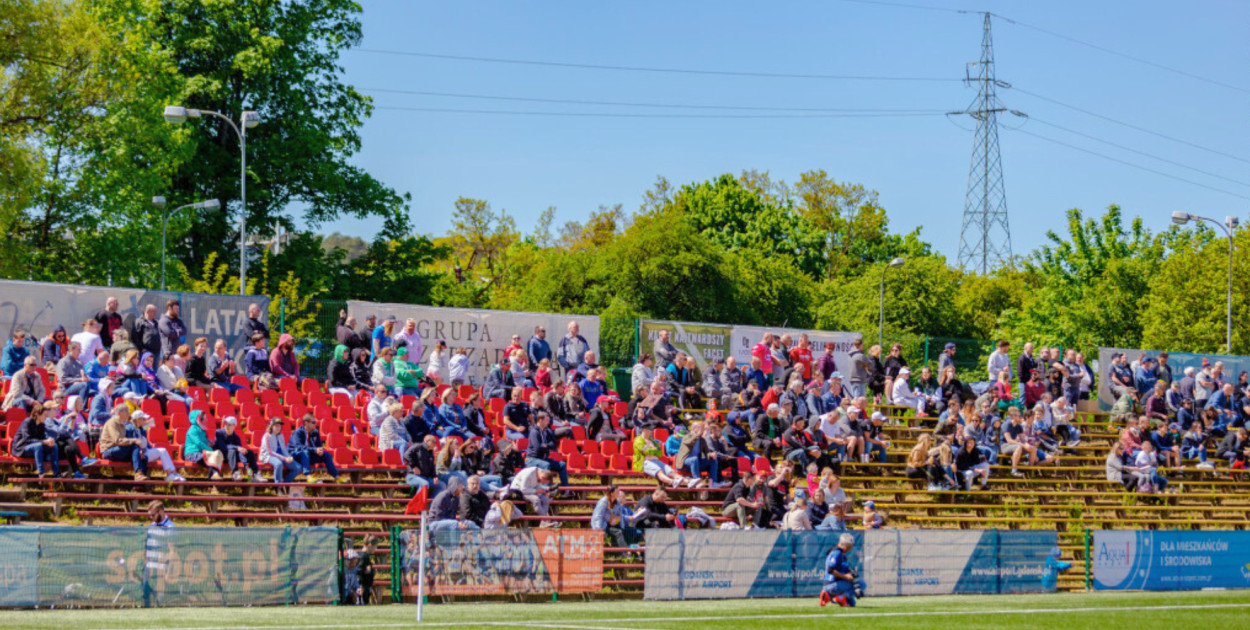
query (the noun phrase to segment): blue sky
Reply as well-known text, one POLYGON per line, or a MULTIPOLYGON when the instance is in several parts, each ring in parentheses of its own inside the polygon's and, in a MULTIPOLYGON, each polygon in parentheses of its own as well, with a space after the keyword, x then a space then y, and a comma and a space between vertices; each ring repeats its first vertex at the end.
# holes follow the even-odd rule
MULTIPOLYGON (((393 110, 386 107, 629 114, 776 114, 784 112, 594 106, 399 94, 384 89, 503 97, 776 108, 961 110, 969 105, 976 91, 958 81, 858 81, 666 74, 485 63, 352 51, 343 55, 347 81, 374 97, 378 109, 362 130, 363 148, 354 161, 388 185, 412 195, 412 217, 421 232, 440 236, 450 227, 450 211, 457 196, 481 198, 508 211, 527 232, 547 206, 557 207, 557 223, 583 219, 601 204, 621 203, 634 210, 658 174, 678 185, 754 168, 792 182, 805 170, 818 169, 878 191, 895 232, 923 226, 922 236, 952 261, 956 258, 972 140, 972 121, 941 116, 857 118, 655 118, 497 115, 393 110)), ((605 3, 429 2, 366 0, 363 49, 574 63, 776 73, 963 78, 965 63, 979 58, 982 19, 977 15, 832 0, 823 2, 653 2, 605 3)), ((1030 26, 994 19, 998 78, 1029 92, 1249 161, 1250 61, 1250 2, 1211 0, 1187 2, 1022 2, 915 0, 921 4, 954 9, 989 10, 1030 26), (1045 34, 1033 26, 1229 84, 1235 89, 1170 72, 1045 34)), ((1248 200, 1164 177, 1004 128, 1001 147, 1014 251, 1022 254, 1042 244, 1046 230, 1063 231, 1063 212, 1074 206, 1096 213, 1114 202, 1155 229, 1166 228, 1169 212, 1179 209, 1212 216, 1247 215, 1248 200)), ((1022 130, 1250 198, 1250 163, 1152 136, 1009 89, 998 92, 1005 106, 1031 115, 1022 130), (1246 184, 1235 183, 1068 133, 1046 122, 1246 184)), ((318 228, 370 238, 378 226, 357 221, 339 221, 318 228)))

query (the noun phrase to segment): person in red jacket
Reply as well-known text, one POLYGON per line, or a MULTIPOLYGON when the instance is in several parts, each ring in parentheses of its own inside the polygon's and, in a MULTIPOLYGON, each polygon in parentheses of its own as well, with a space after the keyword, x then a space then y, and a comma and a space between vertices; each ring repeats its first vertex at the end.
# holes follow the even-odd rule
POLYGON ((298 361, 294 352, 294 338, 289 334, 281 334, 277 347, 270 354, 269 358, 270 370, 275 378, 291 377, 300 380, 298 361))

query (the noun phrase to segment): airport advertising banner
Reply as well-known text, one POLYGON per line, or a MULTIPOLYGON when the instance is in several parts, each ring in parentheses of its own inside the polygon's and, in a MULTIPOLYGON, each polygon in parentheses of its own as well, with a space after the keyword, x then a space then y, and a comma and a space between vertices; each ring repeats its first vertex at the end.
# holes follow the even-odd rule
MULTIPOLYGON (((763 598, 817 596, 822 588, 825 558, 838 541, 840 532, 795 532, 774 530, 746 531, 651 529, 646 531, 645 599, 655 600, 763 598)), ((857 544, 851 555, 851 566, 859 571, 861 564, 860 543, 863 533, 855 532, 857 544)))
POLYGON ((1093 565, 1093 585, 1096 590, 1192 590, 1210 588, 1250 588, 1250 531, 1096 531, 1094 535, 1091 561, 1093 565))
POLYGON ((178 299, 180 303, 180 317, 188 331, 184 343, 201 336, 214 340, 224 338, 232 350, 240 348, 245 344, 242 327, 247 318, 247 306, 254 303, 260 305, 262 322, 268 320, 269 298, 264 296, 221 295, 111 287, 101 287, 6 280, 0 280, 0 329, 7 340, 14 330, 20 328, 29 332, 28 343, 38 343, 58 325, 64 326, 70 336, 82 330, 81 324, 104 308, 107 298, 114 297, 119 301, 119 313, 124 321, 142 316, 143 309, 150 304, 156 306, 158 317, 164 314, 168 299, 178 299))
MULTIPOLYGON (((416 331, 422 337, 422 368, 426 366, 429 354, 437 341, 445 341, 450 351, 462 347, 466 349, 469 357, 468 382, 477 385, 483 384, 492 366, 502 360, 514 334, 520 335, 522 348, 526 347, 537 326, 543 326, 547 332, 546 339, 554 356, 558 352, 561 341, 567 334, 568 324, 576 320, 580 328, 580 333, 594 353, 599 351, 599 316, 519 312, 477 309, 447 308, 418 305, 393 304, 358 301, 347 301, 348 312, 362 323, 369 314, 377 315, 379 325, 388 316, 395 316, 398 320, 393 333, 401 332, 406 319, 415 319, 416 331)), ((557 362, 552 359, 553 368, 559 374, 557 362)), ((409 361, 416 361, 416 357, 409 357, 409 361)))
MULTIPOLYGON (((1058 546, 1055 531, 898 530, 890 529, 852 532, 857 541, 849 560, 866 584, 866 596, 896 596, 952 594, 1054 593, 1060 566, 1053 552, 1058 546)), ((647 530, 646 599, 719 599, 753 597, 801 597, 818 595, 823 583, 825 558, 837 543, 841 532, 647 530)))

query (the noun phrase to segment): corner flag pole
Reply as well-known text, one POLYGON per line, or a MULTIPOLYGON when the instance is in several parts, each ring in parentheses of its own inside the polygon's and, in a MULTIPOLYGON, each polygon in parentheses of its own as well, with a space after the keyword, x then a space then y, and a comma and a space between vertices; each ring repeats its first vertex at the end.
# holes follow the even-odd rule
POLYGON ((423 622, 423 617, 425 593, 425 583, 427 520, 427 511, 421 511, 419 535, 419 557, 416 622, 423 622))

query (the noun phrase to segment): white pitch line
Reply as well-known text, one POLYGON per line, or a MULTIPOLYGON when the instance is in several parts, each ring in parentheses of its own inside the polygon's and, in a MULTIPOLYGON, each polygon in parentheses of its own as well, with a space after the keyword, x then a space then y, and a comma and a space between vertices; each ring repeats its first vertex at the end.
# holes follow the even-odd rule
MULTIPOLYGON (((1114 606, 1063 608, 1033 608, 986 610, 912 611, 893 612, 877 610, 870 612, 812 613, 699 616, 665 617, 623 617, 598 619, 503 621, 481 621, 465 620, 453 622, 416 622, 372 624, 369 627, 382 628, 504 626, 511 627, 584 628, 588 630, 644 630, 636 627, 615 629, 604 626, 581 626, 569 624, 593 623, 643 623, 734 620, 739 619, 799 619, 818 618, 841 619, 860 618, 966 616, 1065 613, 1163 611, 1250 608, 1250 603, 1205 604, 1144 606, 1114 606)), ((136 630, 330 630, 350 628, 359 628, 359 624, 324 624, 302 625, 281 624, 267 625, 231 625, 187 627, 166 626, 136 630)), ((94 629, 97 630, 118 630, 123 627, 94 629)))

